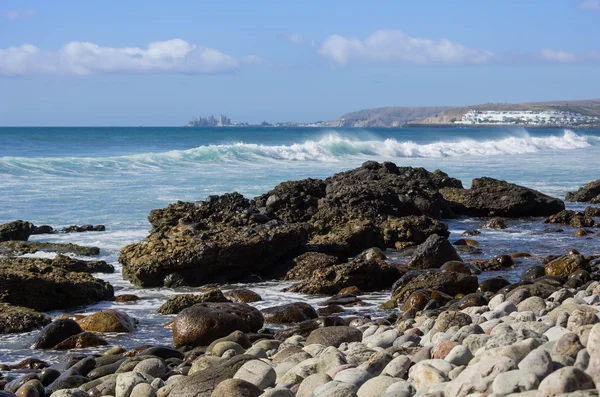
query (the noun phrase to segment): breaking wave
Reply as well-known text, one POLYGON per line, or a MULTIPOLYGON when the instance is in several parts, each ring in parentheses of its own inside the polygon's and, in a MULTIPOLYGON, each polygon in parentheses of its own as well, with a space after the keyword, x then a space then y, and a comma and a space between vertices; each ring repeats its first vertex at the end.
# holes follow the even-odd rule
POLYGON ((550 150, 568 150, 600 145, 599 137, 578 134, 570 130, 565 130, 562 136, 533 137, 526 134, 489 140, 461 139, 428 143, 418 143, 411 141, 401 141, 392 138, 378 140, 374 138, 364 139, 349 138, 334 132, 329 133, 318 140, 308 140, 302 143, 287 145, 269 145, 245 143, 241 142, 224 145, 208 145, 186 150, 176 150, 159 153, 149 153, 109 157, 78 157, 40 158, 6 157, 0 158, 0 173, 11 173, 18 170, 27 171, 74 173, 84 170, 138 171, 146 169, 155 170, 193 164, 207 164, 241 162, 263 162, 296 161, 331 162, 349 158, 391 159, 400 158, 430 158, 472 156, 518 155, 550 150))

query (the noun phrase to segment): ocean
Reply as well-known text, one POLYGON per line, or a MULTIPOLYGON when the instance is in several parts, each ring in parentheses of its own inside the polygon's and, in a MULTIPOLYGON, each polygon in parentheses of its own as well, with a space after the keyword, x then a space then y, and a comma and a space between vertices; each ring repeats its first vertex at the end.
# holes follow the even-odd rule
MULTIPOLYGON (((172 318, 156 314, 156 309, 171 294, 194 289, 137 289, 122 279, 117 259, 121 248, 145 237, 150 227, 146 217, 151 209, 164 207, 177 200, 190 201, 202 200, 210 195, 236 191, 250 198, 265 192, 281 182, 311 177, 323 178, 358 166, 367 160, 392 161, 401 166, 423 167, 431 171, 439 169, 461 180, 467 188, 474 177, 488 176, 527 186, 559 198, 586 183, 600 178, 600 130, 500 128, 409 128, 387 129, 264 128, 167 128, 83 127, 79 128, 0 128, 0 224, 22 218, 37 225, 48 224, 56 229, 75 224, 104 224, 107 231, 32 236, 30 240, 73 243, 100 247, 99 258, 115 265, 116 273, 109 275, 97 275, 113 284, 116 294, 133 293, 144 299, 129 304, 103 303, 70 311, 88 314, 101 308, 116 307, 139 319, 140 325, 134 335, 108 336, 111 344, 130 347, 147 343, 170 343, 170 331, 162 326, 172 318)), ((571 227, 561 226, 564 232, 556 233, 538 219, 512 220, 505 231, 488 230, 476 237, 484 251, 480 258, 527 250, 534 258, 524 259, 513 269, 498 273, 516 281, 523 269, 545 255, 561 253, 573 247, 586 254, 600 254, 600 238, 576 238, 571 227)), ((62 353, 30 351, 29 346, 34 333, 0 336, 0 363, 10 363, 31 356, 56 360, 62 353)), ((293 301, 320 302, 323 298, 280 292, 288 283, 266 281, 248 286, 264 296, 255 306, 263 308, 293 301)), ((450 219, 451 242, 465 230, 481 227, 483 219, 450 219)), ((369 305, 355 310, 374 315, 380 314, 375 306, 389 298, 389 291, 382 291, 362 297, 369 305)), ((390 251, 391 260, 404 261, 402 255, 390 251)), ((584 209, 582 204, 566 204, 571 209, 584 209)), ((53 257, 48 253, 38 253, 34 256, 53 257)))

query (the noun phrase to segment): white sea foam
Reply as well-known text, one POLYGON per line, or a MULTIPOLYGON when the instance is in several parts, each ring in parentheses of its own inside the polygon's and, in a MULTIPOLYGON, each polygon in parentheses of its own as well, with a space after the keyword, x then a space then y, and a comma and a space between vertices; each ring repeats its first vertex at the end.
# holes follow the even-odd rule
POLYGON ((245 162, 249 166, 258 163, 284 161, 334 162, 350 158, 375 157, 388 159, 405 158, 431 158, 473 156, 490 156, 524 154, 553 150, 570 150, 584 148, 600 144, 598 137, 578 134, 570 130, 565 130, 562 136, 532 137, 526 132, 501 138, 488 140, 465 139, 445 140, 425 144, 391 138, 383 140, 372 136, 362 139, 345 136, 335 132, 326 133, 321 139, 286 145, 269 145, 239 142, 225 145, 207 145, 185 150, 176 150, 159 153, 147 153, 123 156, 91 158, 72 157, 52 158, 38 158, 4 157, 0 158, 0 174, 13 172, 17 170, 48 173, 58 172, 77 175, 80 171, 118 171, 125 172, 152 171, 193 164, 245 162))

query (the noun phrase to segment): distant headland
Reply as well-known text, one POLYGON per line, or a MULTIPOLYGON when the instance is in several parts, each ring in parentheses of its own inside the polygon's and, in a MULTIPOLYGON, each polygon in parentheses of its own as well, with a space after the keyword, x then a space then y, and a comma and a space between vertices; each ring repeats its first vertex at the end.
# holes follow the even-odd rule
POLYGON ((600 99, 584 100, 543 102, 513 104, 505 103, 491 103, 458 107, 437 106, 433 107, 387 107, 363 110, 348 113, 335 120, 306 123, 285 122, 272 124, 266 121, 254 125, 244 122, 232 122, 226 115, 221 115, 217 118, 212 115, 206 118, 194 117, 186 126, 191 127, 335 127, 358 128, 394 128, 410 126, 458 126, 483 127, 506 126, 553 127, 600 128, 600 99))

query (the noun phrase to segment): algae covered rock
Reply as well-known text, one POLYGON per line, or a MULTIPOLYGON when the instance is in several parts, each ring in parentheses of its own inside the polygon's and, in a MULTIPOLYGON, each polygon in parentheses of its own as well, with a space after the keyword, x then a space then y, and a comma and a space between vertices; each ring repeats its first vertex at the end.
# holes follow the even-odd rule
POLYGON ((512 217, 547 216, 564 210, 564 203, 560 200, 543 194, 538 191, 504 181, 485 177, 473 179, 470 189, 445 188, 440 190, 441 195, 451 204, 452 210, 455 214, 471 216, 497 216, 512 217))
POLYGON ((38 328, 41 328, 51 322, 51 318, 47 316, 29 308, 18 306, 14 306, 4 303, 0 303, 0 334, 28 332, 38 328))
POLYGON ((40 311, 44 311, 69 308, 98 302, 104 300, 111 300, 114 296, 114 290, 108 282, 98 279, 87 273, 70 271, 50 259, 34 258, 0 258, 0 301, 16 305, 28 307, 40 311))

